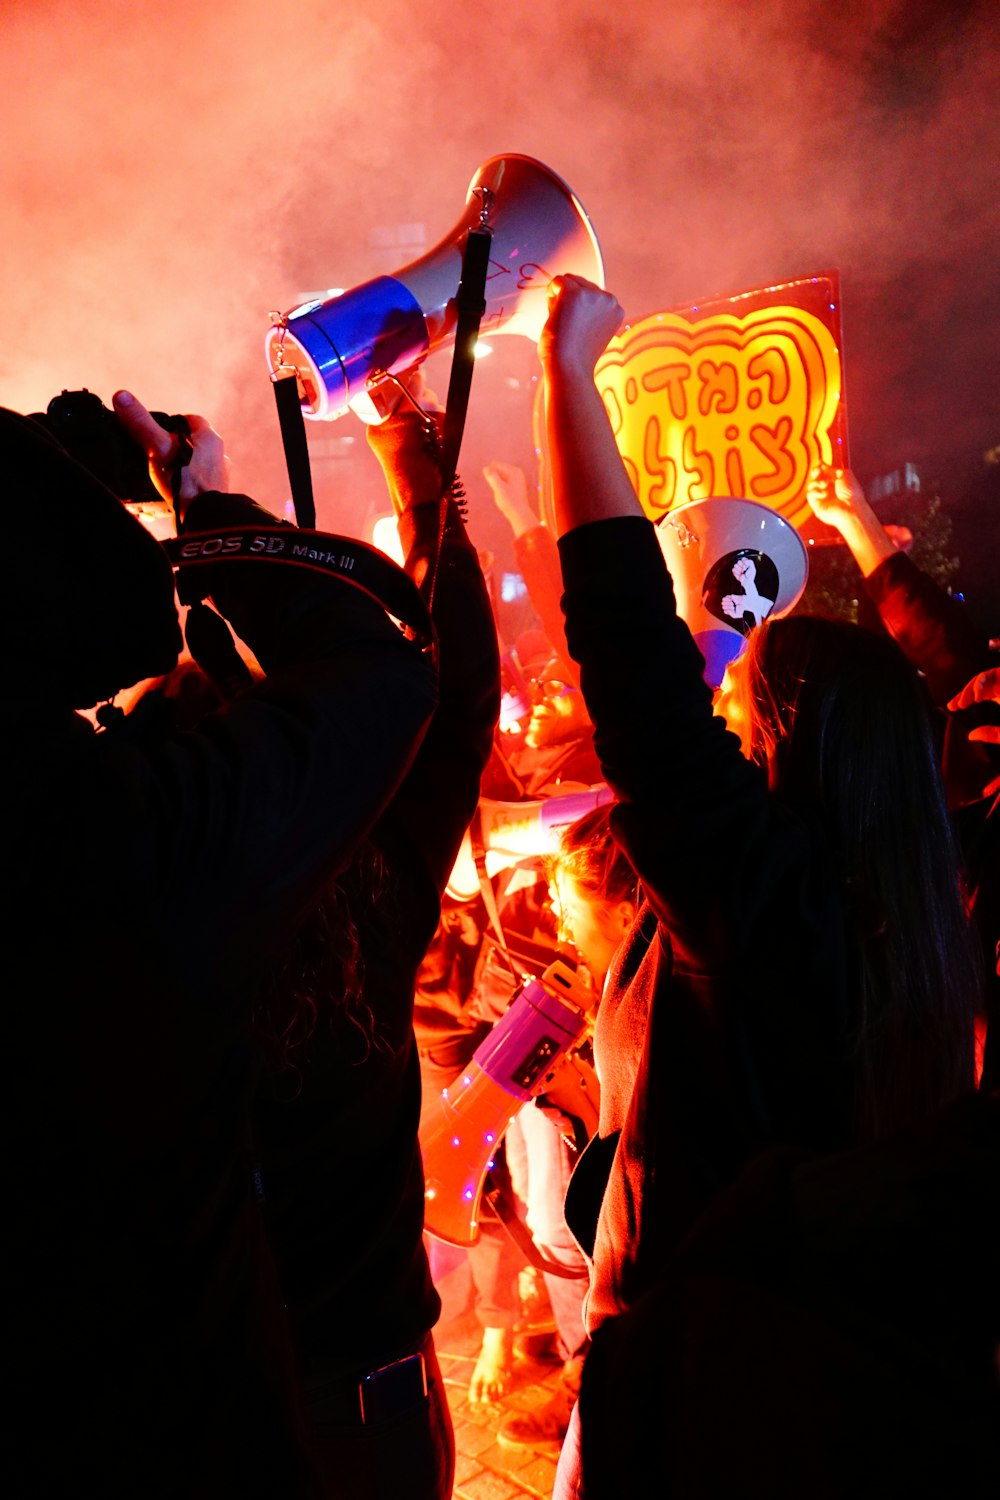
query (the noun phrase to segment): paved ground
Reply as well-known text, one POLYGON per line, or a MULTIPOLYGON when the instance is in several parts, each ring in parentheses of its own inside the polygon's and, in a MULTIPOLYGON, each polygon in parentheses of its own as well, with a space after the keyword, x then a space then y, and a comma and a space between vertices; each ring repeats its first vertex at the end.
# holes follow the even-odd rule
POLYGON ((510 1452, 498 1444, 496 1435, 500 1420, 508 1411, 533 1409, 546 1401, 556 1389, 560 1364, 519 1357, 515 1363, 511 1389, 502 1402, 470 1405, 467 1398, 468 1387, 480 1345, 482 1332, 468 1304, 469 1278, 464 1263, 437 1283, 444 1305, 443 1317, 435 1329, 435 1346, 445 1379, 456 1433, 457 1465, 453 1500, 550 1500, 556 1465, 555 1453, 510 1452))

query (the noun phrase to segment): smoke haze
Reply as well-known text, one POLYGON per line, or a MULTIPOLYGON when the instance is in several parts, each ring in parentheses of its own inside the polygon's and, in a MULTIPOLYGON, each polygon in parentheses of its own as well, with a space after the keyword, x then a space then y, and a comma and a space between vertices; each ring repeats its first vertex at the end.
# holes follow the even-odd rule
MULTIPOLYGON (((565 178, 586 206, 603 248, 608 282, 631 315, 835 267, 841 271, 848 420, 854 466, 863 473, 909 460, 957 463, 1000 443, 997 331, 1000 320, 1000 18, 993 0, 879 0, 834 5, 811 0, 639 0, 619 16, 602 0, 481 7, 444 0, 430 12, 400 0, 358 4, 237 0, 138 7, 129 0, 5 0, 3 7, 3 266, 7 336, 0 357, 0 403, 23 410, 41 410, 58 390, 85 386, 104 397, 126 385, 154 408, 207 413, 224 433, 235 462, 234 482, 277 510, 283 505, 283 470, 263 347, 270 309, 286 309, 314 288, 346 287, 406 264, 415 250, 435 244, 459 217, 471 175, 485 158, 510 150, 537 157, 565 178)), ((476 368, 467 440, 469 458, 529 455, 533 349, 519 338, 476 368), (521 452, 509 434, 518 389, 521 452)), ((352 416, 321 431, 333 449, 361 430, 352 416)), ((321 523, 348 529, 349 517, 321 513, 321 523)))

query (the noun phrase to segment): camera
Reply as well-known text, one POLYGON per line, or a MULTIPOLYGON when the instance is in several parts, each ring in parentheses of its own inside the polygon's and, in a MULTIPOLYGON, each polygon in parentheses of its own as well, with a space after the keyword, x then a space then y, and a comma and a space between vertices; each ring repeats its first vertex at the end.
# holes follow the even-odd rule
MULTIPOLYGON (((146 455, 97 395, 85 389, 74 391, 64 391, 49 402, 45 413, 30 413, 31 417, 46 429, 64 448, 122 501, 160 506, 163 500, 150 479, 146 455)), ((183 416, 152 412, 153 419, 170 432, 188 434, 188 424, 183 416)))

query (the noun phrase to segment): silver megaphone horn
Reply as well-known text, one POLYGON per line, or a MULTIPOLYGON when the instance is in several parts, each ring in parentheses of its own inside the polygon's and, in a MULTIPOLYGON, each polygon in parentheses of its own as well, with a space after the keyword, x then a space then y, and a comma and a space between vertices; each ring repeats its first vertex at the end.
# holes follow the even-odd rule
POLYGON ((385 412, 371 397, 385 379, 410 368, 425 355, 453 343, 457 320, 455 298, 461 277, 464 245, 470 230, 486 227, 492 235, 485 291, 486 308, 479 328, 482 335, 519 334, 537 341, 547 317, 547 287, 554 276, 573 273, 604 286, 604 267, 600 248, 588 215, 565 181, 538 160, 510 153, 488 159, 472 177, 463 213, 449 234, 432 250, 390 276, 377 277, 337 296, 302 304, 278 318, 266 338, 265 349, 273 380, 295 373, 304 416, 327 420, 352 409, 366 421, 377 421, 385 412))

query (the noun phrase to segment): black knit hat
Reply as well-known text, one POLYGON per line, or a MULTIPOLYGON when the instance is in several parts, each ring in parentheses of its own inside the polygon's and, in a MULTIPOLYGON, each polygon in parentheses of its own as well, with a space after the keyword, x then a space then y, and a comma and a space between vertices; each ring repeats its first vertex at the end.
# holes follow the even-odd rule
POLYGON ((3 535, 9 551, 2 584, 6 695, 64 707, 89 708, 144 678, 166 673, 174 667, 183 641, 174 600, 173 572, 163 548, 118 499, 68 453, 40 424, 21 414, 0 407, 0 461, 3 490, 3 535))

